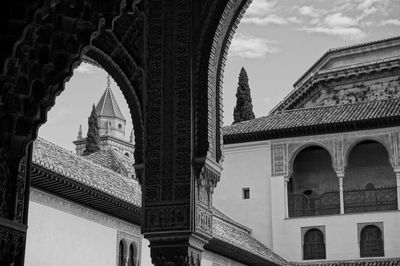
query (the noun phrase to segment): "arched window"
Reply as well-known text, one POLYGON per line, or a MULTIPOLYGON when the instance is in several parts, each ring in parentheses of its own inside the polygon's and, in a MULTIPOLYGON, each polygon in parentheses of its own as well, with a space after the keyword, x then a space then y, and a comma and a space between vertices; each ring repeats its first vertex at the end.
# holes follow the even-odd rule
POLYGON ((129 248, 129 255, 128 266, 135 266, 135 256, 133 243, 132 243, 129 248))
POLYGON ((326 259, 325 248, 324 234, 318 229, 313 228, 307 231, 304 236, 303 255, 303 259, 305 260, 320 259, 326 259))
POLYGON ((373 225, 368 225, 362 229, 360 236, 360 256, 363 257, 371 257, 384 256, 384 248, 383 244, 382 233, 380 229, 377 226, 373 225))
POLYGON ((118 261, 119 264, 117 265, 122 266, 126 265, 124 263, 124 244, 123 240, 120 240, 119 245, 119 261, 118 259, 119 263, 118 261))

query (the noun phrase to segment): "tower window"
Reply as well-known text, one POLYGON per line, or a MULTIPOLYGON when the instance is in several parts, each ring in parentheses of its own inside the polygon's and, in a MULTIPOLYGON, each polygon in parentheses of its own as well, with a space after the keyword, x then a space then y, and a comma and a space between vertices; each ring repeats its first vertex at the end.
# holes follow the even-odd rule
POLYGON ((118 124, 118 128, 121 129, 122 129, 122 124, 118 124))
POLYGON ((243 188, 242 191, 242 198, 245 199, 250 199, 250 189, 248 188, 243 188))

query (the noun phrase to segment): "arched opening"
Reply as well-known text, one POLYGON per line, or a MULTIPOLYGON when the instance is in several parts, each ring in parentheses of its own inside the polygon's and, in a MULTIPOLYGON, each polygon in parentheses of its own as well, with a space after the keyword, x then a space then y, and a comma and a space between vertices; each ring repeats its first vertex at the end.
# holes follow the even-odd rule
POLYGON ((368 225, 363 228, 360 234, 360 256, 363 257, 373 257, 384 256, 384 246, 381 229, 374 225, 368 225))
POLYGON ((293 172, 288 185, 288 193, 289 217, 308 216, 339 213, 339 204, 338 181, 336 174, 332 167, 331 157, 328 151, 321 147, 317 146, 310 146, 301 150, 296 156, 293 162, 293 172))
POLYGON ((136 258, 135 249, 133 243, 131 243, 129 249, 129 253, 128 266, 135 266, 135 262, 136 258))
POLYGON ((385 147, 379 142, 370 140, 366 140, 355 145, 351 150, 348 156, 348 161, 344 179, 344 204, 346 213, 359 212, 390 210, 397 210, 397 195, 395 173, 389 161, 388 153, 385 147))
POLYGON ((125 266, 124 254, 125 252, 125 245, 123 240, 120 240, 119 245, 119 250, 118 255, 119 253, 118 260, 118 265, 121 266, 125 266))
POLYGON ((314 228, 307 231, 304 236, 303 255, 303 259, 305 260, 324 259, 326 258, 325 245, 324 234, 318 229, 314 228))

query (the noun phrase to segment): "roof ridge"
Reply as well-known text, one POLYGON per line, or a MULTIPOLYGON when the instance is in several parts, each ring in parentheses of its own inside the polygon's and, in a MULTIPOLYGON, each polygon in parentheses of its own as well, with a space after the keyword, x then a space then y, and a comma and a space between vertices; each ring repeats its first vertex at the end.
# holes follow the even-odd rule
POLYGON ((386 99, 370 100, 352 103, 337 104, 333 105, 317 106, 308 107, 302 108, 298 108, 294 109, 284 110, 268 115, 269 116, 280 115, 278 114, 294 112, 302 110, 320 109, 324 109, 335 108, 341 106, 347 106, 352 105, 352 106, 365 104, 378 102, 382 102, 387 101, 387 102, 392 101, 399 101, 400 99, 400 97, 395 97, 397 98, 386 99))
POLYGON ((374 44, 377 44, 381 43, 398 39, 400 39, 400 36, 391 36, 393 37, 383 38, 385 39, 374 40, 366 42, 355 44, 349 45, 333 48, 328 49, 327 53, 341 51, 354 48, 357 48, 374 44))

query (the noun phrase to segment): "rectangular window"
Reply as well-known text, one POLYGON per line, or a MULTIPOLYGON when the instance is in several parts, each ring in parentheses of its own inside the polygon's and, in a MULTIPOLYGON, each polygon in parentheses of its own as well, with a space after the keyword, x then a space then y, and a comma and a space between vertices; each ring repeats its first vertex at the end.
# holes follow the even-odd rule
POLYGON ((242 191, 242 196, 243 194, 242 198, 245 199, 249 199, 250 197, 250 189, 248 188, 243 188, 242 191))

